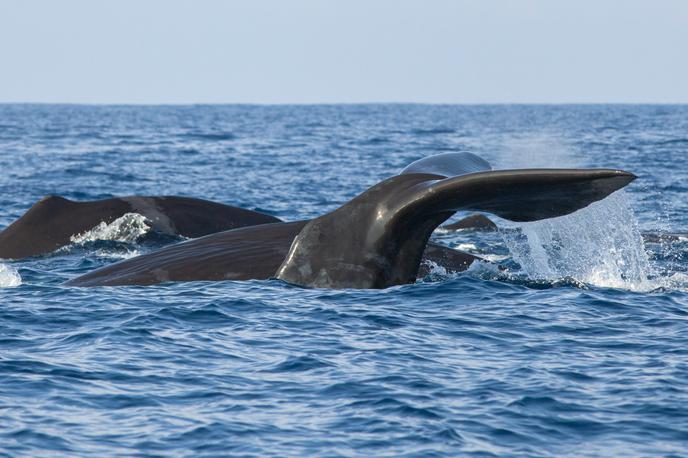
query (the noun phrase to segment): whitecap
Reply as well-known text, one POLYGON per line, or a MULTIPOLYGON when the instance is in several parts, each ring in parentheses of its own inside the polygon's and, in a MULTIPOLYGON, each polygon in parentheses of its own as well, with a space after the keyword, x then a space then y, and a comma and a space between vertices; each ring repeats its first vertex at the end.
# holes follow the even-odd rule
POLYGON ((448 272, 446 268, 440 265, 434 261, 427 259, 424 262, 428 269, 428 275, 426 276, 433 277, 444 277, 448 275, 448 272))
POLYGON ((470 264, 470 266, 465 272, 475 277, 490 279, 504 277, 505 273, 501 271, 498 265, 494 263, 481 260, 477 260, 470 264))
POLYGON ((477 247, 475 244, 471 243, 460 243, 456 245, 455 244, 455 249, 468 252, 473 251, 477 251, 477 247))
POLYGON ((667 285, 669 288, 685 292, 688 292, 688 274, 681 272, 677 272, 667 278, 667 285))
POLYGON ((109 240, 130 243, 136 242, 139 238, 147 233, 150 229, 145 217, 137 213, 127 213, 108 224, 102 222, 93 228, 81 234, 73 235, 70 239, 72 243, 81 244, 98 240, 109 240))
POLYGON ((95 256, 99 258, 116 259, 128 259, 139 256, 143 253, 141 251, 136 249, 123 251, 106 249, 100 249, 95 251, 95 256))
POLYGON ((459 243, 454 246, 454 249, 471 254, 478 256, 480 259, 494 263, 498 263, 507 259, 508 259, 508 256, 498 254, 486 253, 481 252, 475 244, 471 243, 459 243))
POLYGON ((18 271, 14 267, 4 264, 0 263, 0 288, 15 287, 21 285, 22 281, 21 277, 18 271))

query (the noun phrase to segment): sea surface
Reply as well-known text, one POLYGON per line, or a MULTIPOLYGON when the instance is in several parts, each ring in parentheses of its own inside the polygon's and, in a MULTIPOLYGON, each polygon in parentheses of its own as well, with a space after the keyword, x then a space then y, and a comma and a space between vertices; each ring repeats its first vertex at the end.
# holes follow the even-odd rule
POLYGON ((535 223, 516 224, 496 219, 500 232, 435 232, 435 241, 483 256, 487 260, 458 275, 437 267, 418 283, 379 290, 330 290, 301 288, 275 280, 173 283, 144 287, 67 288, 63 282, 98 267, 156 249, 168 241, 144 236, 138 225, 119 224, 80 234, 72 245, 45 256, 0 264, 0 456, 344 457, 567 456, 679 457, 688 455, 688 219, 688 106, 515 106, 389 105, 307 106, 120 106, 0 105, 0 228, 10 224, 43 196, 55 194, 82 201, 126 195, 186 195, 263 211, 287 220, 311 218, 334 209, 417 158, 442 152, 469 151, 487 159, 496 168, 547 167, 613 167, 634 172, 639 178, 624 190, 569 216, 535 223))

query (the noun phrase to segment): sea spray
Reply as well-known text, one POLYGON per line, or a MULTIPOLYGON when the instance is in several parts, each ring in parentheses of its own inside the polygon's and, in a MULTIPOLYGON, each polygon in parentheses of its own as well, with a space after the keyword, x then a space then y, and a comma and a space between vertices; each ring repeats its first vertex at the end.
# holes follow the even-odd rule
POLYGON ((145 217, 136 213, 127 213, 108 224, 102 222, 90 230, 80 234, 71 237, 71 242, 79 244, 99 240, 110 240, 128 243, 132 243, 136 241, 150 230, 145 217))
POLYGON ((532 279, 553 281, 564 278, 570 278, 590 285, 644 291, 659 287, 652 280, 654 273, 647 256, 634 214, 623 191, 618 191, 607 198, 569 215, 551 219, 521 224, 501 230, 502 236, 514 259, 528 277, 532 279))
POLYGON ((577 168, 585 165, 581 152, 558 132, 519 132, 504 137, 498 148, 499 153, 495 159, 493 165, 495 169, 544 168, 577 168))
POLYGON ((0 288, 14 287, 19 286, 22 282, 21 276, 15 268, 11 266, 4 264, 0 263, 0 288))

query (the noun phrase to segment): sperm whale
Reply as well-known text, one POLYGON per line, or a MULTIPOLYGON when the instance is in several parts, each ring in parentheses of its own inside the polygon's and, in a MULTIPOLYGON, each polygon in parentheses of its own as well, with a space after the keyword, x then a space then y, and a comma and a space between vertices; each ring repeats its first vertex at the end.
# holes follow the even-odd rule
POLYGON ((177 235, 193 238, 231 229, 254 225, 279 222, 278 218, 263 213, 195 198, 172 196, 130 196, 91 201, 74 201, 58 196, 47 196, 35 204, 21 217, 0 233, 0 258, 9 259, 16 259, 45 254, 69 244, 73 236, 91 229, 102 222, 110 223, 128 213, 136 213, 142 215, 154 231, 168 235, 177 235))
POLYGON ((486 161, 470 153, 445 153, 416 161, 401 172, 375 185, 332 212, 309 221, 262 224, 217 233, 171 246, 101 268, 71 280, 66 284, 78 286, 127 285, 155 284, 168 281, 265 279, 273 277, 298 285, 329 288, 382 288, 416 281, 423 258, 459 270, 467 268, 477 257, 427 242, 433 230, 459 210, 470 210, 491 213, 512 221, 531 221, 565 215, 601 199, 632 182, 637 177, 629 172, 610 169, 525 169, 493 171, 486 161))

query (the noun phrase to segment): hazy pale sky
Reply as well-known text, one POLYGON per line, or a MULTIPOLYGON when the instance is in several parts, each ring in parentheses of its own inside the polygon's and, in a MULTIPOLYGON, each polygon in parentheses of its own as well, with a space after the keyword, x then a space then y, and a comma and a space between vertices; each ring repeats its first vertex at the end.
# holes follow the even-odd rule
POLYGON ((0 102, 141 103, 312 103, 395 102, 458 103, 584 103, 607 102, 688 103, 688 0, 249 0, 242 1, 218 0, 0 0, 0 102))

